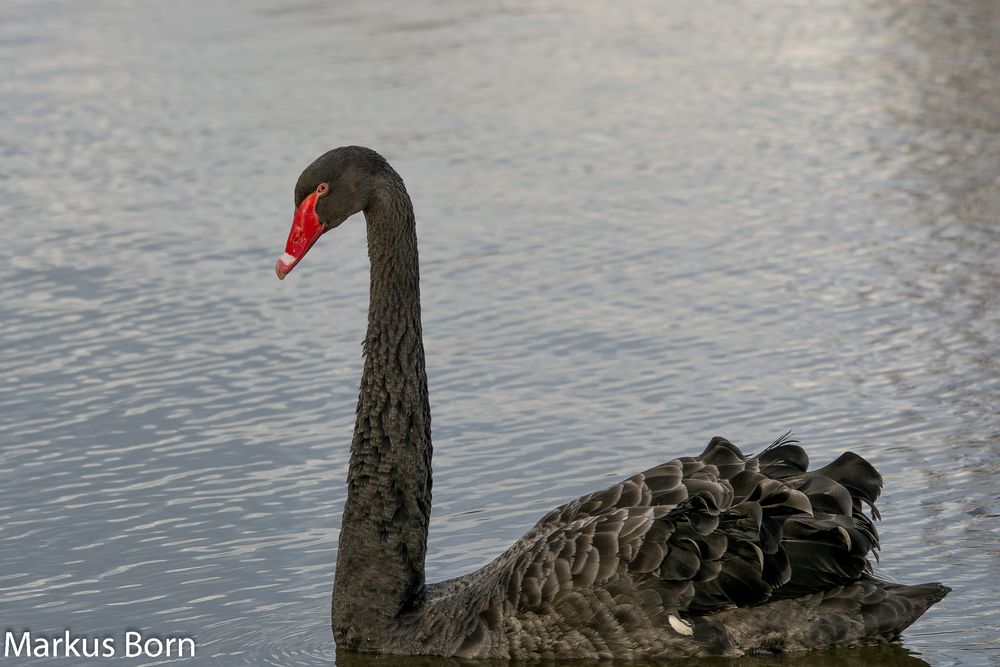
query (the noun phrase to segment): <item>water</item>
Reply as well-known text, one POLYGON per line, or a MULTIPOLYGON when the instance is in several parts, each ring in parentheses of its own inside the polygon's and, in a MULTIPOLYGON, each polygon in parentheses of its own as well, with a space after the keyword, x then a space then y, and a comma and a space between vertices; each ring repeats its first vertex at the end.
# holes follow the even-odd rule
POLYGON ((675 455, 696 453, 717 432, 752 450, 792 428, 819 464, 849 447, 869 457, 885 475, 882 566, 902 582, 945 581, 955 591, 906 633, 902 647, 816 655, 779 664, 1000 665, 1000 422, 1000 6, 994 0, 840 2, 616 3, 268 3, 9 0, 0 7, 0 248, 0 540, 0 625, 6 629, 118 636, 127 629, 198 638, 198 664, 328 664, 335 659, 328 610, 365 321, 367 262, 360 219, 327 236, 284 284, 272 274, 291 219, 292 186, 301 168, 329 147, 355 142, 380 149, 406 178, 417 209, 435 445, 435 501, 428 568, 431 580, 457 575, 487 562, 554 505, 675 455))

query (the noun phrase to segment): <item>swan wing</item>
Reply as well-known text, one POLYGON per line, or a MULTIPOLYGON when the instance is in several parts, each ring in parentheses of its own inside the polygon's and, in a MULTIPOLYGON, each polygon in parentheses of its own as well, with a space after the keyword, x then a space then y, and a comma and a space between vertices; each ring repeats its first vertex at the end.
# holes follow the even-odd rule
POLYGON ((544 614, 583 596, 608 596, 637 606, 645 616, 664 613, 674 628, 682 622, 674 613, 695 614, 809 594, 853 582, 870 570, 868 555, 878 548, 877 532, 862 507, 874 508, 883 480, 863 458, 848 452, 826 467, 809 472, 806 453, 786 435, 757 456, 748 457, 726 439, 716 436, 699 456, 671 460, 551 511, 507 553, 511 567, 507 585, 508 601, 520 610, 544 614))

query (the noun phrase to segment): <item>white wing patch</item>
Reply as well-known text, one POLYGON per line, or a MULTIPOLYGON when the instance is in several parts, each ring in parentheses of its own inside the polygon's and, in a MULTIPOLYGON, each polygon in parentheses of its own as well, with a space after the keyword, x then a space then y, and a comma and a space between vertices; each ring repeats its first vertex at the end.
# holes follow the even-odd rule
POLYGON ((670 614, 668 617, 668 621, 672 629, 681 634, 687 636, 693 636, 694 631, 691 625, 674 614, 670 614))

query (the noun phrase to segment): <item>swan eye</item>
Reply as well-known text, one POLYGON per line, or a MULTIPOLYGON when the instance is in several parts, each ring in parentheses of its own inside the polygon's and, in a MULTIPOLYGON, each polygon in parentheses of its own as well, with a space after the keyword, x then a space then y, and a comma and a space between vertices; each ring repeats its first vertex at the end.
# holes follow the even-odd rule
POLYGON ((319 196, 325 194, 329 191, 329 187, 328 183, 322 183, 317 187, 316 192, 319 196))

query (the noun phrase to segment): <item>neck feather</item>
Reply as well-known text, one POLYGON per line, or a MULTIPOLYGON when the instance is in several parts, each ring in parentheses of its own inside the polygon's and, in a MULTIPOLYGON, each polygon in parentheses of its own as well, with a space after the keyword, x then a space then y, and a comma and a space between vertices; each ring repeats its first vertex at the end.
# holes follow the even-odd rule
POLYGON ((413 209, 401 179, 393 172, 382 179, 365 210, 371 268, 369 323, 364 347, 365 363, 360 389, 348 477, 348 494, 344 512, 338 553, 333 606, 333 630, 339 646, 366 648, 366 638, 378 635, 378 628, 389 626, 402 613, 419 608, 424 597, 424 563, 431 503, 431 450, 430 413, 420 314, 418 260, 413 209))

